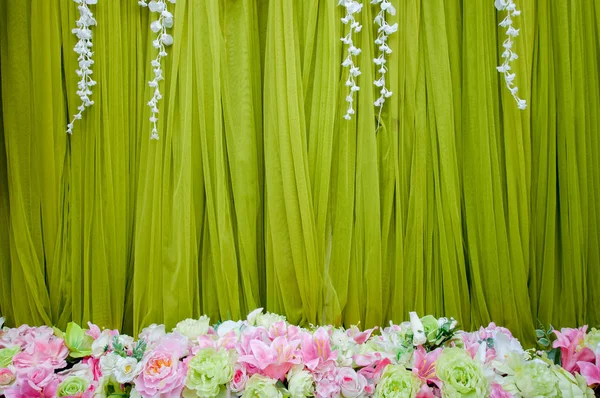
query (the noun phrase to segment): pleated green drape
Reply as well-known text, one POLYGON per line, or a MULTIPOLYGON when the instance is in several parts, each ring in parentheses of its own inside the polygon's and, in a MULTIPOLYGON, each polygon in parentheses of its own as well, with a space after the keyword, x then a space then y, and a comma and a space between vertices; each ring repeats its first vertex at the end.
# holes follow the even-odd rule
POLYGON ((10 324, 56 324, 91 321, 133 333, 156 321, 171 327, 181 319, 207 313, 213 320, 239 318, 258 306, 287 315, 290 322, 374 325, 407 319, 408 311, 456 317, 466 329, 496 321, 531 343, 536 320, 562 326, 600 323, 600 170, 599 166, 600 64, 600 4, 593 1, 519 0, 516 72, 520 95, 529 100, 529 109, 520 112, 496 71, 503 35, 492 0, 393 0, 399 31, 390 37, 388 84, 394 94, 385 104, 379 129, 374 102, 376 9, 367 2, 358 18, 365 28, 354 39, 363 50, 356 62, 361 68, 354 120, 344 121, 347 70, 340 65, 344 57, 342 11, 333 0, 180 0, 174 6, 174 43, 165 62, 159 118, 160 141, 149 141, 150 60, 155 57, 147 11, 134 1, 100 0, 93 8, 99 25, 94 28, 94 104, 76 124, 72 137, 65 134, 66 122, 78 105, 73 29, 78 13, 75 2, 67 0, 0 1, 0 310, 10 324))

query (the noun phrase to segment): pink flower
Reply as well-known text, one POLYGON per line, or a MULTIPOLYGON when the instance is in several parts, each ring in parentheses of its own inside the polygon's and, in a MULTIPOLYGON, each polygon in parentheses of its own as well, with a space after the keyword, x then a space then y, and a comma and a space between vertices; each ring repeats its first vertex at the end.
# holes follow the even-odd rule
POLYGON ((588 362, 582 361, 578 361, 577 364, 580 370, 580 374, 586 379, 588 386, 597 385, 595 384, 600 384, 600 347, 596 352, 595 364, 588 362))
POLYGON ((91 357, 87 357, 82 360, 82 363, 88 365, 91 370, 93 377, 94 381, 98 381, 102 375, 102 373, 100 367, 100 360, 97 358, 91 357))
POLYGON ((46 364, 55 369, 66 368, 66 359, 69 353, 69 349, 65 345, 64 340, 42 330, 41 334, 35 332, 24 338, 27 342, 22 351, 13 357, 13 365, 18 369, 28 369, 39 365, 46 364))
POLYGON ((174 398, 179 397, 183 389, 186 375, 186 366, 179 359, 188 353, 188 339, 182 335, 176 332, 165 335, 158 343, 154 349, 146 353, 141 364, 142 370, 135 380, 136 389, 144 398, 155 397, 159 395, 165 398, 174 398))
POLYGON ((234 366, 234 374, 230 384, 231 391, 238 393, 238 392, 242 392, 245 388, 248 377, 245 367, 241 366, 241 365, 236 363, 234 366))
POLYGON ((423 384, 418 392, 416 396, 416 398, 435 398, 435 395, 432 389, 427 384, 423 384))
POLYGON ((90 322, 88 322, 88 326, 90 328, 85 332, 88 336, 92 337, 95 340, 99 338, 101 334, 101 332, 100 328, 96 325, 90 322))
POLYGON ((308 369, 312 371, 322 371, 329 367, 335 366, 335 362, 337 357, 337 351, 331 351, 329 332, 324 328, 320 327, 312 336, 308 333, 304 334, 301 350, 303 362, 308 369))
POLYGON ((299 344, 299 340, 288 341, 286 337, 278 337, 272 341, 270 345, 260 340, 253 340, 249 342, 251 354, 246 355, 239 357, 239 362, 247 363, 259 369, 265 375, 275 379, 283 380, 286 374, 294 364, 299 364, 301 361, 297 348, 299 344))
POLYGON ((341 391, 344 397, 349 398, 355 398, 363 395, 364 390, 367 385, 367 381, 365 377, 361 374, 357 374, 355 370, 349 367, 345 367, 339 369, 336 376, 336 384, 340 386, 341 391))
POLYGON ((351 328, 346 331, 347 335, 352 338, 353 338, 356 343, 358 344, 362 344, 366 342, 369 338, 374 330, 377 329, 376 327, 371 329, 366 330, 362 332, 359 330, 357 326, 352 326, 351 328))
POLYGON ((358 372, 358 374, 362 375, 370 382, 377 384, 383 372, 387 366, 391 363, 390 359, 385 358, 361 369, 358 372))
POLYGON ((4 394, 8 398, 29 398, 38 397, 50 398, 56 396, 56 392, 59 382, 58 378, 51 367, 46 364, 42 365, 38 365, 34 368, 20 375, 19 376, 16 384, 5 390, 4 394))
POLYGON ((553 330, 557 337, 553 344, 553 348, 561 348, 561 361, 564 369, 572 373, 579 372, 578 362, 594 362, 594 352, 590 349, 583 346, 583 342, 587 328, 587 326, 576 329, 572 328, 563 328, 560 332, 553 330))
POLYGON ((333 380, 326 378, 324 378, 319 381, 316 384, 315 394, 317 398, 326 398, 335 397, 339 395, 340 391, 340 386, 333 380))
POLYGON ((500 384, 496 383, 491 383, 491 392, 489 396, 491 398, 513 398, 514 396, 510 393, 503 389, 503 388, 500 384))
POLYGON ((414 365, 412 370, 425 384, 431 382, 441 388, 441 381, 437 378, 435 364, 442 351, 441 347, 431 352, 427 353, 423 347, 418 347, 414 352, 414 365))

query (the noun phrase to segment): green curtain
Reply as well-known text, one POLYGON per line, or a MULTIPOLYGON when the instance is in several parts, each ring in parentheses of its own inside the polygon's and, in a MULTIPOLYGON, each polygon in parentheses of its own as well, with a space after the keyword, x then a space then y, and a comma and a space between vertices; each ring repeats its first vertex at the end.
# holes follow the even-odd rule
POLYGON ((10 324, 54 324, 63 329, 69 321, 96 323, 134 333, 150 323, 166 323, 168 327, 185 318, 208 314, 213 320, 239 318, 258 306, 287 315, 289 321, 304 325, 330 323, 365 327, 408 319, 408 311, 456 317, 467 330, 495 320, 531 344, 536 320, 560 326, 600 323, 600 126, 600 3, 593 1, 517 0, 522 15, 515 22, 521 33, 515 44, 519 58, 514 64, 520 95, 529 100, 529 109, 520 112, 497 71, 503 32, 492 0, 393 0, 399 31, 390 37, 389 85, 394 94, 384 105, 379 129, 374 105, 376 10, 367 0, 358 18, 365 28, 354 39, 363 51, 356 61, 361 68, 355 118, 344 121, 347 70, 340 66, 345 55, 341 7, 334 0, 178 0, 174 6, 174 43, 165 62, 159 118, 160 141, 149 141, 150 60, 155 57, 148 11, 133 0, 100 0, 93 8, 99 25, 94 28, 94 104, 68 136, 64 129, 78 104, 73 28, 79 12, 71 0, 0 0, 0 310, 10 324))

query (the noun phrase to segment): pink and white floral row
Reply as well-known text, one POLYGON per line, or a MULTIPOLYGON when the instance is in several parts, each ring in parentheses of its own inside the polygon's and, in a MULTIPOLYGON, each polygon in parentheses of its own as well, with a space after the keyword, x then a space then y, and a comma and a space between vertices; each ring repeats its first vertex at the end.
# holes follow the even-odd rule
POLYGON ((583 328, 555 331, 554 349, 561 352, 561 367, 548 357, 547 353, 524 349, 508 330, 492 324, 472 334, 457 330, 454 319, 410 315, 410 322, 362 331, 355 327, 344 329, 331 326, 303 328, 287 323, 284 317, 257 309, 243 321, 228 321, 212 326, 207 316, 182 321, 169 333, 163 325, 153 324, 143 330, 136 340, 115 330, 103 329, 90 323, 87 330, 71 322, 65 332, 45 326, 0 329, 0 395, 14 397, 315 397, 594 397, 593 387, 600 385, 600 330, 583 328))

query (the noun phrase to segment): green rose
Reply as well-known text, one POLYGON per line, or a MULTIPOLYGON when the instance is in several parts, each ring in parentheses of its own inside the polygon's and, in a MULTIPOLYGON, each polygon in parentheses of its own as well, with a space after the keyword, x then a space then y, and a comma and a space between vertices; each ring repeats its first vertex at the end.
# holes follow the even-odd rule
POLYGON ((304 370, 302 370, 302 366, 293 367, 287 374, 288 386, 288 390, 292 398, 300 398, 312 396, 314 395, 314 382, 313 378, 311 374, 304 370))
POLYGON ((438 328, 438 320, 430 315, 428 315, 421 318, 421 322, 424 328, 424 332, 429 342, 435 342, 436 340, 438 328))
POLYGON ((14 346, 16 347, 0 349, 0 368, 4 368, 11 364, 12 364, 12 359, 20 350, 19 346, 14 346))
POLYGON ((174 330, 180 333, 186 337, 190 340, 196 340, 199 336, 204 335, 209 331, 210 325, 210 320, 211 319, 204 315, 197 319, 187 319, 178 323, 174 330))
POLYGON ((92 355, 92 348, 93 338, 85 333, 85 332, 77 323, 70 322, 67 327, 66 332, 64 336, 65 343, 70 351, 70 356, 73 358, 81 358, 92 355))
POLYGON ((84 393, 88 388, 89 384, 88 380, 82 377, 76 376, 69 376, 58 385, 57 393, 57 397, 74 396, 84 393))
POLYGON ((209 347, 200 350, 192 359, 188 364, 188 370, 185 385, 189 391, 187 395, 191 392, 196 394, 201 397, 215 397, 220 393, 221 387, 232 379, 233 375, 233 366, 231 357, 229 352, 225 350, 219 350, 209 347))
POLYGON ((388 365, 385 369, 379 382, 376 387, 374 398, 415 398, 421 387, 421 381, 414 373, 407 370, 402 366, 396 365, 388 365))
POLYGON ((475 398, 487 396, 489 389, 489 385, 485 377, 479 364, 473 360, 467 352, 459 348, 454 347, 445 349, 438 359, 436 366, 436 372, 439 379, 443 382, 442 391, 442 396, 451 398, 458 397, 470 397, 475 398))
POLYGON ((587 383, 584 377, 577 373, 574 375, 568 372, 564 368, 555 365, 551 365, 550 369, 556 377, 557 381, 557 397, 569 397, 594 398, 594 393, 587 385, 587 383))
POLYGON ((273 398, 283 398, 284 396, 281 390, 278 389, 276 385, 276 380, 257 374, 255 374, 247 381, 246 388, 241 398, 262 398, 266 397, 273 398))

